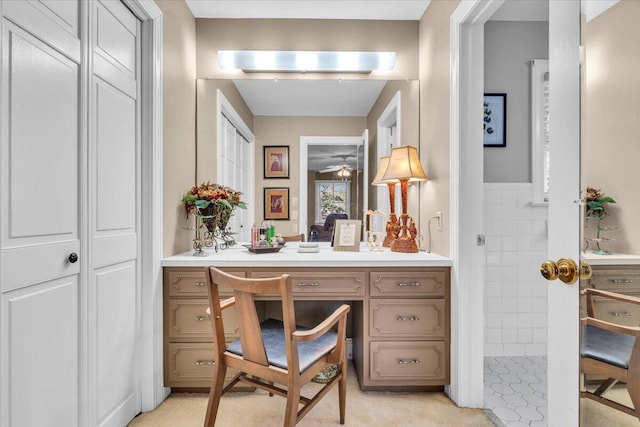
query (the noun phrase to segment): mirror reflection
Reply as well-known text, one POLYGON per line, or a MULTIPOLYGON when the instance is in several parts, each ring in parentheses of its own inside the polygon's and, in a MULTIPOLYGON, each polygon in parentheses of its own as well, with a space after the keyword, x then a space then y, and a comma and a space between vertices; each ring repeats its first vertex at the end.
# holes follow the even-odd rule
POLYGON ((587 200, 584 219, 583 258, 593 267, 593 277, 580 282, 582 289, 612 292, 616 299, 598 294, 591 296, 591 307, 583 296, 580 314, 603 322, 589 324, 583 329, 581 362, 582 372, 581 426, 638 425, 640 401, 640 346, 635 342, 640 321, 640 306, 630 300, 640 296, 640 226, 637 219, 640 214, 640 200, 634 184, 640 177, 640 172, 636 165, 640 150, 637 139, 640 128, 638 117, 640 110, 640 48, 637 43, 640 33, 637 23, 640 18, 640 2, 631 0, 605 2, 583 1, 582 32, 583 57, 582 80, 582 101, 581 187, 587 200), (606 343, 599 339, 605 336, 609 339, 606 343))
MULTIPOLYGON (((265 189, 286 189, 288 196, 288 216, 275 222, 277 232, 285 235, 304 233, 307 239, 326 240, 327 220, 331 213, 362 220, 367 209, 389 210, 384 204, 378 208, 378 190, 371 190, 368 180, 375 174, 379 157, 388 153, 394 145, 418 144, 419 87, 417 81, 358 80, 293 78, 289 79, 198 79, 197 84, 197 180, 218 182, 242 191, 250 206, 238 223, 241 241, 252 223, 259 223, 268 218, 264 203, 265 189), (265 147, 287 147, 286 176, 271 176, 264 171, 265 147)), ((419 205, 416 192, 408 208, 415 216, 419 205)), ((388 202, 388 194, 381 199, 388 202)))

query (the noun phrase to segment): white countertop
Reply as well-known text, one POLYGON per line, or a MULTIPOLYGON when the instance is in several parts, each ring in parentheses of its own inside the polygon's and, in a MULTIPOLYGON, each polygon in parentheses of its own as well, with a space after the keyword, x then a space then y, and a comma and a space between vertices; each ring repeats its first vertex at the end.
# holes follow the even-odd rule
POLYGON ((289 242, 278 253, 272 253, 256 254, 239 244, 225 250, 220 250, 216 253, 213 248, 207 249, 208 256, 193 256, 193 251, 183 253, 162 259, 162 267, 201 267, 211 265, 223 267, 364 267, 378 266, 383 267, 450 267, 452 263, 450 259, 436 254, 424 252, 412 253, 405 253, 391 252, 389 248, 384 248, 384 252, 370 251, 366 244, 362 245, 360 252, 350 252, 334 251, 328 242, 319 242, 319 253, 297 253, 299 242, 289 242))
POLYGON ((628 254, 624 254, 614 253, 610 255, 602 255, 594 254, 589 250, 586 252, 581 254, 583 259, 591 265, 640 265, 640 255, 628 254))

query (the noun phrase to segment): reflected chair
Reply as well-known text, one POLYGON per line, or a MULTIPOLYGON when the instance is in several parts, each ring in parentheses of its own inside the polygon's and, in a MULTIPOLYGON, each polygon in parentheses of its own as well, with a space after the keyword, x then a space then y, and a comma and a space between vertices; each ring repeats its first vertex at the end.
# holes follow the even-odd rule
POLYGON ((304 232, 299 234, 286 236, 282 236, 284 242, 292 242, 296 241, 303 242, 305 241, 305 236, 304 232))
POLYGON ((333 233, 334 224, 336 219, 348 219, 348 214, 332 213, 326 217, 324 225, 319 225, 315 224, 310 227, 309 237, 309 241, 331 241, 333 233))
POLYGON ((346 335, 346 322, 350 306, 343 304, 314 328, 309 330, 296 326, 291 278, 287 275, 271 278, 251 279, 239 278, 225 273, 211 266, 206 271, 214 339, 214 369, 205 422, 205 427, 213 427, 222 395, 240 381, 287 398, 284 426, 295 426, 334 385, 338 384, 340 423, 344 425, 345 415, 347 376, 346 335), (254 301, 254 296, 279 294, 282 301, 283 321, 270 319, 260 323, 254 301), (301 387, 311 381, 314 376, 326 368, 329 363, 338 366, 337 374, 310 399, 301 395, 301 387), (222 311, 234 305, 239 322, 240 338, 227 346, 225 340, 222 311), (233 290, 234 296, 221 302, 219 298, 218 286, 233 290), (223 386, 227 367, 240 371, 227 386, 223 386), (332 329, 337 324, 337 333, 332 329), (277 385, 286 385, 285 389, 277 385))
POLYGON ((588 288, 581 292, 586 298, 587 317, 581 319, 582 327, 581 354, 580 360, 581 374, 592 373, 607 377, 594 392, 583 390, 580 395, 636 417, 640 418, 640 327, 634 327, 624 326, 601 320, 597 318, 597 302, 592 298, 605 299, 610 299, 632 304, 640 305, 640 298, 588 288), (625 383, 633 404, 633 408, 611 400, 602 395, 611 389, 618 382, 625 383))

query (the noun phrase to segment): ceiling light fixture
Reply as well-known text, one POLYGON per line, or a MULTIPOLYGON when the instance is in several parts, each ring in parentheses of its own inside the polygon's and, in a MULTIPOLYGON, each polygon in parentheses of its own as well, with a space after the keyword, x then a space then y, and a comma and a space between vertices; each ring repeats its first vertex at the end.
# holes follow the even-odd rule
POLYGON ((368 52, 346 51, 255 51, 233 50, 219 50, 218 55, 218 62, 221 68, 227 70, 241 70, 247 73, 252 72, 298 72, 303 73, 307 72, 324 73, 340 72, 347 73, 370 73, 374 71, 391 71, 395 66, 396 52, 368 52))

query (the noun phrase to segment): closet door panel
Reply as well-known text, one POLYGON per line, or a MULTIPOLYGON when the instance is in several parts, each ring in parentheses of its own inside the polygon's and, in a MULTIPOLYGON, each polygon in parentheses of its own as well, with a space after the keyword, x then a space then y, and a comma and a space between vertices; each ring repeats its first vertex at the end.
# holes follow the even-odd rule
POLYGON ((6 293, 2 305, 3 321, 7 328, 5 338, 6 363, 3 369, 3 394, 9 397, 9 403, 3 418, 3 426, 37 426, 41 427, 78 426, 79 376, 79 337, 78 314, 79 295, 77 275, 6 293))
POLYGON ((3 121, 7 124, 3 130, 2 155, 2 248, 4 261, 2 271, 2 290, 12 289, 65 275, 78 274, 80 263, 68 263, 68 256, 79 249, 78 212, 79 188, 78 184, 80 143, 78 102, 79 86, 79 68, 77 64, 18 28, 7 23, 4 31, 3 92, 9 95, 3 98, 3 121), (24 268, 37 259, 42 259, 47 268, 24 268))

